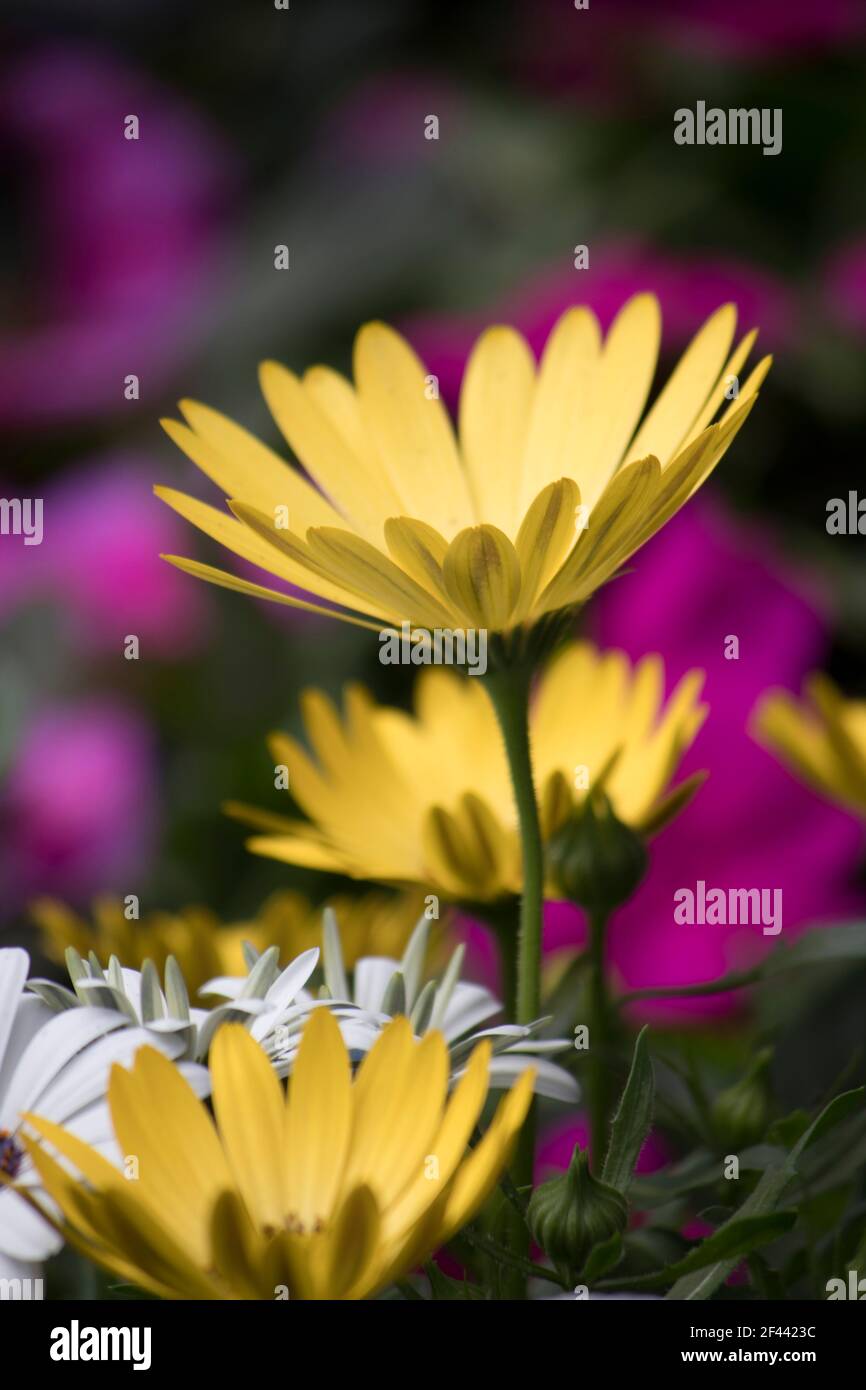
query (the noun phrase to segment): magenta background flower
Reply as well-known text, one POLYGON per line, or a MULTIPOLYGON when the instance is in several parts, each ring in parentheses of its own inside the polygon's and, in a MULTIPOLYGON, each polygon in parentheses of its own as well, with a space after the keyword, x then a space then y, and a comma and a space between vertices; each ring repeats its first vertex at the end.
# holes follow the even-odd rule
POLYGON ((102 891, 142 892, 136 876, 146 865, 152 849, 157 805, 155 750, 151 726, 134 711, 112 699, 96 697, 76 704, 49 706, 36 715, 23 731, 6 776, 0 806, 2 876, 6 912, 38 893, 55 893, 77 899, 102 891))
MULTIPOLYGON (((682 766, 682 776, 706 767, 711 775, 689 808, 655 839, 647 881, 610 924, 610 967, 628 989, 708 980, 763 955, 775 941, 758 927, 680 926, 673 921, 673 893, 704 878, 708 887, 781 889, 783 896, 783 936, 787 940, 811 923, 861 911, 864 900, 853 884, 863 850, 862 830, 855 818, 825 802, 791 776, 749 736, 748 723, 759 696, 771 685, 799 690, 804 674, 822 664, 829 641, 819 596, 808 590, 776 553, 767 532, 737 524, 703 498, 696 499, 636 558, 634 572, 613 583, 600 597, 595 631, 602 644, 621 647, 634 659, 651 650, 663 654, 669 689, 690 666, 706 670, 705 697, 711 712, 682 766), (730 634, 739 638, 739 660, 725 659, 725 641, 730 634)), ((726 1011, 731 1006, 730 996, 667 1003, 664 1014, 726 1011)), ((552 946, 562 926, 550 920, 548 942, 552 946)))
POLYGON ((368 78, 355 87, 327 118, 320 136, 320 146, 327 159, 349 160, 373 169, 417 161, 426 152, 432 158, 438 148, 436 142, 425 138, 425 119, 430 115, 438 116, 442 138, 455 135, 455 123, 461 119, 464 99, 457 88, 440 75, 420 70, 396 70, 368 78))
MULTIPOLYGON (((668 689, 691 667, 704 668, 710 715, 683 766, 682 776, 706 767, 711 777, 689 808, 653 842, 650 871, 638 894, 611 922, 609 954, 612 975, 624 990, 710 981, 761 956, 774 941, 757 927, 679 926, 674 921, 674 893, 703 879, 708 887, 781 889, 785 936, 793 935, 811 922, 856 912, 864 904, 853 884, 864 842, 858 823, 799 784, 748 735, 748 720, 760 694, 773 685, 799 690, 804 674, 822 664, 830 638, 822 604, 775 554, 770 536, 733 522, 703 497, 695 500, 631 561, 633 571, 609 586, 590 608, 597 641, 624 649, 633 659, 656 650, 665 657, 668 689), (724 659, 725 636, 739 637, 740 660, 724 659)), ((606 324, 628 293, 654 287, 662 300, 667 347, 679 347, 723 297, 738 301, 746 326, 770 317, 772 338, 790 324, 793 312, 782 285, 750 267, 695 262, 683 265, 663 256, 624 248, 585 275, 552 276, 522 292, 493 317, 519 324, 537 352, 557 316, 571 301, 590 302, 606 324)), ((468 349, 483 323, 478 321, 414 323, 411 339, 453 404, 468 349)), ((724 995, 640 1005, 642 1017, 686 1020, 728 1012, 737 1000, 724 995)), ((545 942, 548 951, 584 942, 582 914, 567 904, 547 904, 545 942)), ((495 981, 495 949, 481 928, 468 927, 475 970, 495 981)))
POLYGON ((160 559, 160 553, 188 553, 190 539, 182 521, 153 495, 154 462, 146 456, 124 452, 81 467, 49 486, 43 499, 43 542, 37 547, 7 538, 0 552, 0 618, 24 602, 44 601, 61 609, 70 639, 84 652, 122 654, 124 637, 138 635, 143 657, 179 657, 198 647, 207 629, 210 610, 207 593, 160 559))
POLYGON ((831 315, 843 326, 860 334, 866 332, 866 236, 837 249, 830 258, 824 272, 823 281, 824 300, 831 315))
POLYGON ((663 309, 664 350, 673 351, 683 348, 707 317, 725 301, 737 304, 741 332, 759 325, 761 346, 764 352, 793 336, 798 311, 788 287, 776 275, 755 265, 721 256, 676 257, 652 248, 624 242, 592 257, 586 271, 568 269, 543 272, 490 311, 460 318, 433 316, 416 318, 405 327, 409 337, 431 372, 439 376, 440 392, 453 408, 457 400, 464 364, 477 335, 493 321, 518 324, 538 357, 554 324, 563 311, 576 302, 590 305, 605 330, 623 303, 636 292, 653 291, 659 296, 663 309))
MULTIPOLYGON (((674 921, 675 893, 703 879, 708 887, 781 889, 784 939, 790 939, 809 925, 863 913, 864 900, 854 881, 864 848, 860 823, 798 783, 748 732, 749 717, 761 693, 773 685, 799 690, 804 674, 820 666, 828 643, 819 597, 796 582, 764 533, 734 522, 704 497, 693 500, 633 561, 633 571, 612 583, 595 602, 593 634, 603 645, 621 648, 633 659, 657 650, 665 659, 668 691, 692 666, 706 670, 704 697, 711 711, 679 775, 707 768, 711 776, 685 811, 652 842, 648 875, 633 899, 615 914, 610 924, 608 957, 612 981, 618 990, 680 986, 711 980, 756 961, 779 939, 762 934, 761 926, 680 925, 674 921), (739 660, 724 659, 725 640, 732 635, 739 637, 739 660)), ((644 1002, 633 1007, 636 1018, 685 1022, 728 1013, 742 1001, 734 994, 644 1002)), ((546 904, 544 942, 547 953, 584 945, 584 914, 566 902, 546 904)), ((496 979, 495 950, 487 932, 475 923, 465 928, 474 971, 486 979, 496 979)))
POLYGON ((3 289, 7 304, 20 296, 27 316, 0 337, 0 419, 8 425, 47 425, 104 411, 137 409, 123 398, 123 379, 129 372, 140 376, 142 398, 152 398, 204 331, 207 295, 221 260, 225 208, 232 179, 226 153, 212 132, 179 100, 108 52, 66 43, 62 48, 41 47, 1 63, 4 95, 0 99, 0 139, 22 171, 27 252, 32 261, 3 289), (140 117, 140 140, 124 139, 123 122, 128 113, 140 117))
MULTIPOLYGON (((569 1167, 575 1144, 591 1149, 588 1123, 582 1115, 576 1116, 572 1114, 546 1127, 540 1136, 536 1148, 534 1181, 537 1185, 569 1167)), ((655 1132, 650 1132, 642 1148, 635 1171, 642 1173, 651 1173, 664 1166, 669 1158, 669 1151, 661 1139, 655 1132)))
POLYGON ((632 74, 642 65, 646 71, 664 54, 675 53, 681 61, 723 62, 731 66, 794 61, 862 36, 866 27, 866 14, 860 0, 829 0, 819 5, 810 0, 666 0, 619 0, 607 5, 591 5, 586 11, 576 11, 569 0, 534 0, 519 7, 514 26, 513 62, 516 70, 537 86, 555 93, 590 101, 595 105, 625 107, 635 102, 636 92, 632 74))

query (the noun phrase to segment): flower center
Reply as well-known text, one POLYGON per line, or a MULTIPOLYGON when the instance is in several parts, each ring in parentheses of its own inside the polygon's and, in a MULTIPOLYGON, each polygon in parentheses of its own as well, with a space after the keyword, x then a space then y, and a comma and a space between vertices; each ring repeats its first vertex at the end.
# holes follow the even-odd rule
POLYGON ((0 1172, 6 1176, 13 1179, 17 1177, 24 1157, 23 1151, 9 1131, 0 1128, 0 1172))

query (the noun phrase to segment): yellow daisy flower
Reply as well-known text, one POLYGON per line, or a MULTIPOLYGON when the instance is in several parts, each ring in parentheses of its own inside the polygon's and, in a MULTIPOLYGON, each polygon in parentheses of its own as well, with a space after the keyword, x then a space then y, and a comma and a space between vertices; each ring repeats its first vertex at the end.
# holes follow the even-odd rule
MULTIPOLYGON (((384 882, 411 883, 448 898, 481 903, 521 891, 522 877, 518 818, 505 751, 493 707, 483 683, 431 668, 416 683, 414 714, 377 704, 360 685, 347 688, 343 719, 323 693, 310 689, 301 700, 312 757, 289 735, 273 734, 269 744, 274 761, 288 766, 291 794, 310 818, 306 823, 230 803, 229 812, 267 832, 249 840, 250 850, 282 861, 384 882)), ((543 837, 548 838, 592 789, 605 790, 619 819, 648 835, 683 806, 701 779, 693 777, 671 790, 669 784, 707 714, 699 699, 703 673, 689 672, 664 704, 662 659, 646 656, 633 668, 622 652, 599 653, 589 642, 565 646, 541 674, 530 712, 530 734, 543 837)))
POLYGON ((401 956, 424 907, 419 893, 392 894, 381 892, 357 896, 339 895, 316 907, 298 891, 282 890, 270 895, 252 920, 223 925, 213 913, 203 907, 187 906, 175 912, 155 911, 135 921, 125 917, 122 900, 103 896, 93 903, 91 922, 83 918, 64 903, 47 897, 31 904, 30 913, 41 932, 43 948, 49 957, 62 963, 70 946, 85 959, 92 951, 103 964, 114 955, 124 967, 138 970, 150 959, 162 977, 168 957, 174 956, 189 990, 194 993, 214 977, 246 973, 243 943, 250 942, 260 954, 275 945, 284 964, 312 947, 322 947, 322 911, 325 906, 333 907, 339 927, 344 960, 350 969, 361 956, 401 956))
POLYGON ((703 325, 645 416, 659 350, 662 317, 656 297, 643 293, 626 302, 604 338, 589 308, 570 308, 554 326, 538 365, 521 334, 508 327, 492 327, 481 336, 471 355, 462 381, 458 436, 422 364, 401 336, 381 322, 364 325, 354 343, 354 384, 326 366, 314 366, 300 378, 274 361, 261 365, 260 384, 275 421, 312 483, 237 423, 193 400, 180 403, 184 421, 163 421, 170 438, 217 484, 233 516, 167 487, 155 490, 169 505, 221 544, 278 579, 314 592, 324 605, 311 604, 190 559, 165 557, 185 571, 231 589, 380 629, 407 621, 423 629, 482 629, 505 634, 584 601, 681 507, 715 467, 752 408, 771 359, 765 357, 741 384, 738 379, 757 335, 753 330, 734 347, 736 310, 725 304, 703 325))
POLYGON ((761 743, 776 754, 787 767, 829 798, 866 818, 866 700, 846 699, 826 675, 818 673, 810 677, 804 687, 805 700, 799 702, 786 691, 769 692, 759 703, 753 721, 754 733, 761 743))
POLYGON ((162 1297, 192 1299, 357 1299, 371 1296, 413 1268, 469 1221, 485 1201, 506 1165, 531 1100, 533 1076, 525 1073, 504 1098, 482 1140, 467 1155, 467 1146, 487 1095, 489 1043, 476 1047, 465 1074, 449 1097, 447 1045, 437 1032, 415 1041, 407 1018, 394 1019, 354 1074, 337 1023, 327 1009, 319 1008, 308 1023, 286 1096, 260 1046, 239 1025, 227 1025, 217 1034, 210 1054, 215 1122, 175 1067, 151 1048, 140 1049, 131 1070, 113 1067, 108 1100, 119 1151, 138 1162, 137 1181, 130 1181, 91 1147, 57 1125, 33 1115, 26 1120, 77 1171, 69 1172, 32 1139, 26 1142, 46 1188, 62 1212, 63 1231, 78 1248, 122 1279, 162 1297))

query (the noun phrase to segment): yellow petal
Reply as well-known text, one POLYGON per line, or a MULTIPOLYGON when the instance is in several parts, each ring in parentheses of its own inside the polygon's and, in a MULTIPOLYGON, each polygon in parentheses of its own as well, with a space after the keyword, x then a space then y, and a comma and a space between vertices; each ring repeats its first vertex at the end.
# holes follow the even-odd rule
POLYGON ((407 343, 392 329, 382 323, 368 323, 357 335, 354 353, 355 376, 365 429, 375 446, 380 463, 401 501, 402 514, 425 519, 448 539, 475 519, 472 504, 448 415, 438 397, 432 397, 424 368, 407 343))
MULTIPOLYGON (((239 519, 173 489, 158 486, 154 488, 155 494, 175 511, 212 538, 249 562, 288 582, 300 587, 310 588, 310 571, 279 547, 278 539, 282 533, 276 529, 273 520, 262 526, 258 536, 238 507, 239 519)), ((317 581, 316 588, 321 598, 352 607, 352 595, 337 586, 317 581)), ((258 518, 266 515, 255 509, 250 509, 258 518)))
POLYGON ((310 483, 253 435, 219 412, 197 402, 181 401, 180 407, 189 425, 168 419, 161 422, 170 437, 217 485, 225 497, 239 496, 272 515, 276 506, 287 506, 294 523, 303 532, 309 525, 342 524, 342 518, 310 483))
POLYGON ((408 1019, 399 1016, 386 1027, 359 1067, 353 1090, 354 1114, 353 1137, 343 1181, 345 1194, 362 1183, 370 1186, 381 1209, 397 1199, 409 1180, 420 1171, 432 1138, 440 1123, 448 1072, 447 1052, 441 1034, 431 1033, 419 1044, 415 1042, 408 1019))
POLYGON ((114 1066, 109 1086, 109 1102, 115 1134, 123 1154, 137 1156, 139 1168, 139 1182, 132 1184, 152 1210, 164 1212, 167 1224, 198 1261, 207 1259, 207 1215, 214 1200, 230 1183, 228 1170, 208 1112, 174 1064, 152 1048, 141 1048, 131 1069, 114 1066))
POLYGON ((359 1186, 347 1195, 338 1212, 332 1230, 326 1234, 324 1254, 326 1259, 320 1297, 332 1299, 361 1298, 372 1292, 369 1276, 378 1252, 380 1236, 380 1214, 374 1194, 368 1186, 359 1186))
POLYGON ((470 1220, 486 1200, 508 1163, 518 1134, 532 1102, 535 1071, 529 1067, 520 1077, 500 1104, 492 1122, 481 1141, 458 1169, 446 1202, 443 1218, 442 1238, 446 1240, 470 1220))
POLYGON ((346 531, 333 528, 310 529, 307 539, 311 554, 327 573, 368 600, 396 614, 399 621, 406 621, 422 627, 451 626, 453 614, 380 551, 361 538, 346 531))
POLYGON ((600 348, 600 330, 593 311, 583 306, 567 310, 560 318, 549 335, 541 360, 528 429, 522 475, 522 486, 517 498, 516 516, 522 516, 539 492, 558 477, 572 477, 580 483, 580 471, 582 442, 599 364, 600 348))
POLYGON ((511 535, 517 523, 516 507, 522 480, 522 466, 535 382, 535 364, 533 356, 522 335, 509 327, 492 327, 481 335, 470 354, 462 381, 459 415, 460 444, 478 517, 511 535))
POLYGON ((476 626, 496 631, 506 628, 513 614, 520 591, 520 566, 514 547, 505 534, 493 526, 483 525, 464 530, 452 541, 444 561, 443 572, 445 586, 454 603, 467 614, 476 626))
POLYGON ((390 517, 385 524, 385 539, 392 557, 398 566, 448 609, 454 607, 445 587, 442 568, 449 544, 435 529, 424 522, 404 517, 390 517))
POLYGON ((315 1009, 305 1028, 289 1084, 288 1106, 286 1111, 285 1178, 288 1207, 306 1229, 330 1220, 340 1186, 351 1134, 352 1118, 351 1072, 348 1055, 337 1022, 327 1008, 315 1009))
POLYGON ((188 558, 164 554, 159 557, 186 573, 231 591, 329 617, 377 632, 388 619, 381 619, 379 623, 367 621, 339 611, 322 607, 241 579, 227 572, 188 558))
POLYGON ((464 1154, 486 1099, 488 1088, 489 1062, 492 1050, 490 1040, 484 1039, 473 1049, 464 1072, 451 1095, 439 1129, 431 1145, 430 1158, 436 1162, 429 1163, 385 1214, 382 1239, 400 1242, 411 1225, 419 1220, 425 1208, 444 1194, 464 1154))
MULTIPOLYGON (((620 462, 645 405, 655 372, 661 336, 661 312, 656 297, 651 294, 639 294, 631 298, 616 316, 606 336, 598 369, 595 374, 580 446, 580 464, 577 476, 584 505, 593 508, 620 462)), ((657 452, 649 447, 642 454, 657 452)))
POLYGON ((732 342, 736 324, 736 308, 732 303, 718 309, 705 323, 687 348, 637 434, 628 453, 627 462, 653 453, 664 466, 688 437, 693 425, 717 382, 732 342))
POLYGON ((556 574, 538 600, 539 608, 548 611, 564 605, 581 601, 593 591, 594 577, 612 562, 619 563, 619 556, 631 553, 631 540, 645 521, 648 506, 658 487, 661 470, 657 459, 650 457, 627 465, 616 473, 589 517, 587 528, 581 535, 560 571, 556 574))
POLYGON ((580 494, 576 484, 570 479, 564 478, 549 485, 536 497, 521 525, 515 544, 521 572, 521 592, 514 618, 515 622, 523 621, 528 615, 537 596, 561 566, 576 540, 583 523, 579 512, 580 494))
POLYGON ((263 394, 278 426, 303 465, 338 509, 373 544, 381 544, 385 518, 395 510, 398 499, 379 468, 370 465, 367 454, 355 452, 348 444, 344 436, 318 404, 313 393, 305 388, 295 375, 276 362, 268 361, 260 367, 260 382, 263 394))
POLYGON ((213 1104, 222 1142, 237 1187, 252 1219, 263 1230, 280 1228, 286 1214, 283 1182, 284 1102, 281 1086, 264 1051, 241 1024, 227 1024, 217 1031, 210 1052, 209 1062, 213 1083, 213 1104))

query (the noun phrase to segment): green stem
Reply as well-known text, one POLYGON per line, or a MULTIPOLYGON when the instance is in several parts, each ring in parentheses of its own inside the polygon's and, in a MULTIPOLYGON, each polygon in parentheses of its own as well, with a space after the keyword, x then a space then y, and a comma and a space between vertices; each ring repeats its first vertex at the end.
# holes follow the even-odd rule
POLYGON ((487 677, 487 686, 499 723, 506 748, 518 815, 522 855, 523 890, 521 904, 516 973, 516 1022, 525 1024, 533 1022, 540 1014, 540 978, 543 890, 543 855, 540 825, 532 772, 528 722, 529 695, 532 670, 527 666, 496 671, 487 677))
POLYGON ((588 1084, 592 1159, 594 1171, 600 1172, 607 1146, 612 1100, 609 1082, 610 1005, 607 990, 605 970, 605 943, 607 916, 604 912, 589 913, 589 1029, 590 1045, 588 1057, 588 1084))
MULTIPOLYGON (((532 665, 528 663, 499 670, 488 675, 487 686, 503 737, 510 770, 518 816, 522 856, 523 882, 513 995, 517 1023, 528 1024, 539 1017, 541 998, 541 958, 544 870, 541 832, 532 771, 529 732, 529 705, 532 665)), ((533 1181, 536 1109, 533 1102, 519 1137, 512 1170, 513 1180, 518 1188, 531 1188, 533 1181)), ((518 1261, 525 1259, 529 1249, 529 1231, 518 1213, 512 1208, 507 1219, 509 1244, 518 1261)), ((509 1272, 506 1282, 506 1297, 525 1298, 525 1280, 519 1268, 509 1272)))

